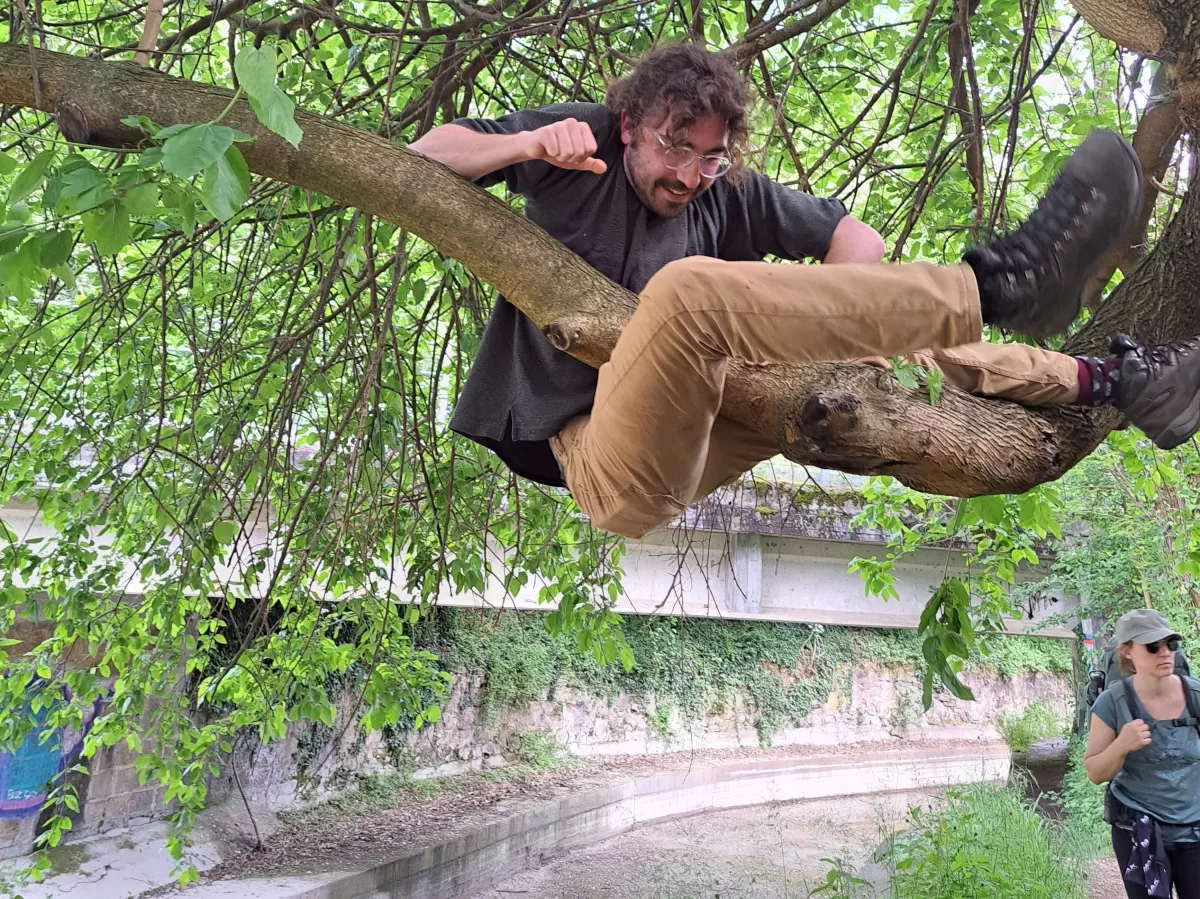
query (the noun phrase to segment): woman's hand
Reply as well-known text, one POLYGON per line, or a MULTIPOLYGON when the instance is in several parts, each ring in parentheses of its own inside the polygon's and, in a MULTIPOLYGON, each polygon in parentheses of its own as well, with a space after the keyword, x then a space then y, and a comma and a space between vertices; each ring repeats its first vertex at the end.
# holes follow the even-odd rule
POLYGON ((1141 719, 1135 719, 1124 726, 1117 738, 1117 742, 1122 752, 1127 754, 1137 751, 1151 743, 1151 736, 1149 726, 1141 719))

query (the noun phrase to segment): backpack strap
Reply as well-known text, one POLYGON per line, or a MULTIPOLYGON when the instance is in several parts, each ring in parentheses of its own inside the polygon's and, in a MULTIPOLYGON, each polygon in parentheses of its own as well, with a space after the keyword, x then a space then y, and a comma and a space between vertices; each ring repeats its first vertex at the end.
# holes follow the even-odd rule
POLYGON ((1194 726, 1200 734, 1200 681, 1190 676, 1181 676, 1184 688, 1186 707, 1188 715, 1186 719, 1177 720, 1177 726, 1194 726))
POLYGON ((1131 721, 1139 719, 1147 722, 1147 717, 1143 715, 1138 701, 1132 685, 1133 675, 1124 677, 1120 682, 1122 688, 1121 692, 1126 707, 1129 713, 1131 721))

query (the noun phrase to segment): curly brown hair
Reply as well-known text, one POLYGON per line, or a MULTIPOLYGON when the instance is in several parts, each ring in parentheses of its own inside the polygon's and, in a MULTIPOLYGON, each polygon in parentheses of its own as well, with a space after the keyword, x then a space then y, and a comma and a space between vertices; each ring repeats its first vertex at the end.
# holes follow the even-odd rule
POLYGON ((748 138, 746 117, 748 96, 745 84, 734 65, 725 57, 693 44, 679 44, 656 48, 640 58, 629 75, 609 84, 605 104, 616 113, 625 112, 632 125, 640 125, 649 117, 671 114, 674 134, 682 134, 697 120, 712 113, 726 121, 729 134, 729 151, 732 164, 727 176, 735 183, 740 179, 748 138))

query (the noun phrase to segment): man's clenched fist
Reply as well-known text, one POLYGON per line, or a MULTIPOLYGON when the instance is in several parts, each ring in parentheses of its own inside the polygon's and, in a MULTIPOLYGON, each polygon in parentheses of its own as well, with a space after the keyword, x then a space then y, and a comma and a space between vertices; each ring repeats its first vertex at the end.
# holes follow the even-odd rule
POLYGON ((607 169, 606 163, 593 155, 597 149, 597 142, 589 125, 572 118, 568 118, 526 133, 530 143, 527 153, 530 159, 543 160, 560 168, 590 171, 596 174, 604 174, 607 169))

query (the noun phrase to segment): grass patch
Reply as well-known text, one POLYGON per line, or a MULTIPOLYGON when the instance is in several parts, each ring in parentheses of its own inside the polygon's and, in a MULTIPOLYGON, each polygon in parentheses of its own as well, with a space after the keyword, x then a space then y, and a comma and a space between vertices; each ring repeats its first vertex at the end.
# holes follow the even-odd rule
POLYGON ((552 734, 543 730, 536 730, 522 733, 519 739, 521 760, 537 770, 544 770, 561 767, 569 764, 571 760, 564 746, 558 742, 552 734))
POLYGON ((1103 819, 1105 786, 1091 783, 1082 762, 1087 740, 1086 734, 1074 737, 1070 746, 1068 764, 1063 781, 1061 798, 1068 826, 1081 852, 1090 857, 1097 858, 1111 856, 1111 828, 1103 819))
POLYGON ((1011 749, 1017 752, 1026 752, 1032 744, 1044 739, 1064 736, 1066 732, 1065 724, 1054 711, 1039 700, 1027 705, 1018 715, 999 714, 997 725, 999 730, 1011 749))
POLYGON ((892 882, 892 899, 1086 899, 1084 868, 1070 830, 1041 818, 1015 788, 981 785, 949 793, 946 804, 930 814, 914 808, 911 829, 895 837, 891 850, 895 873, 892 882))

